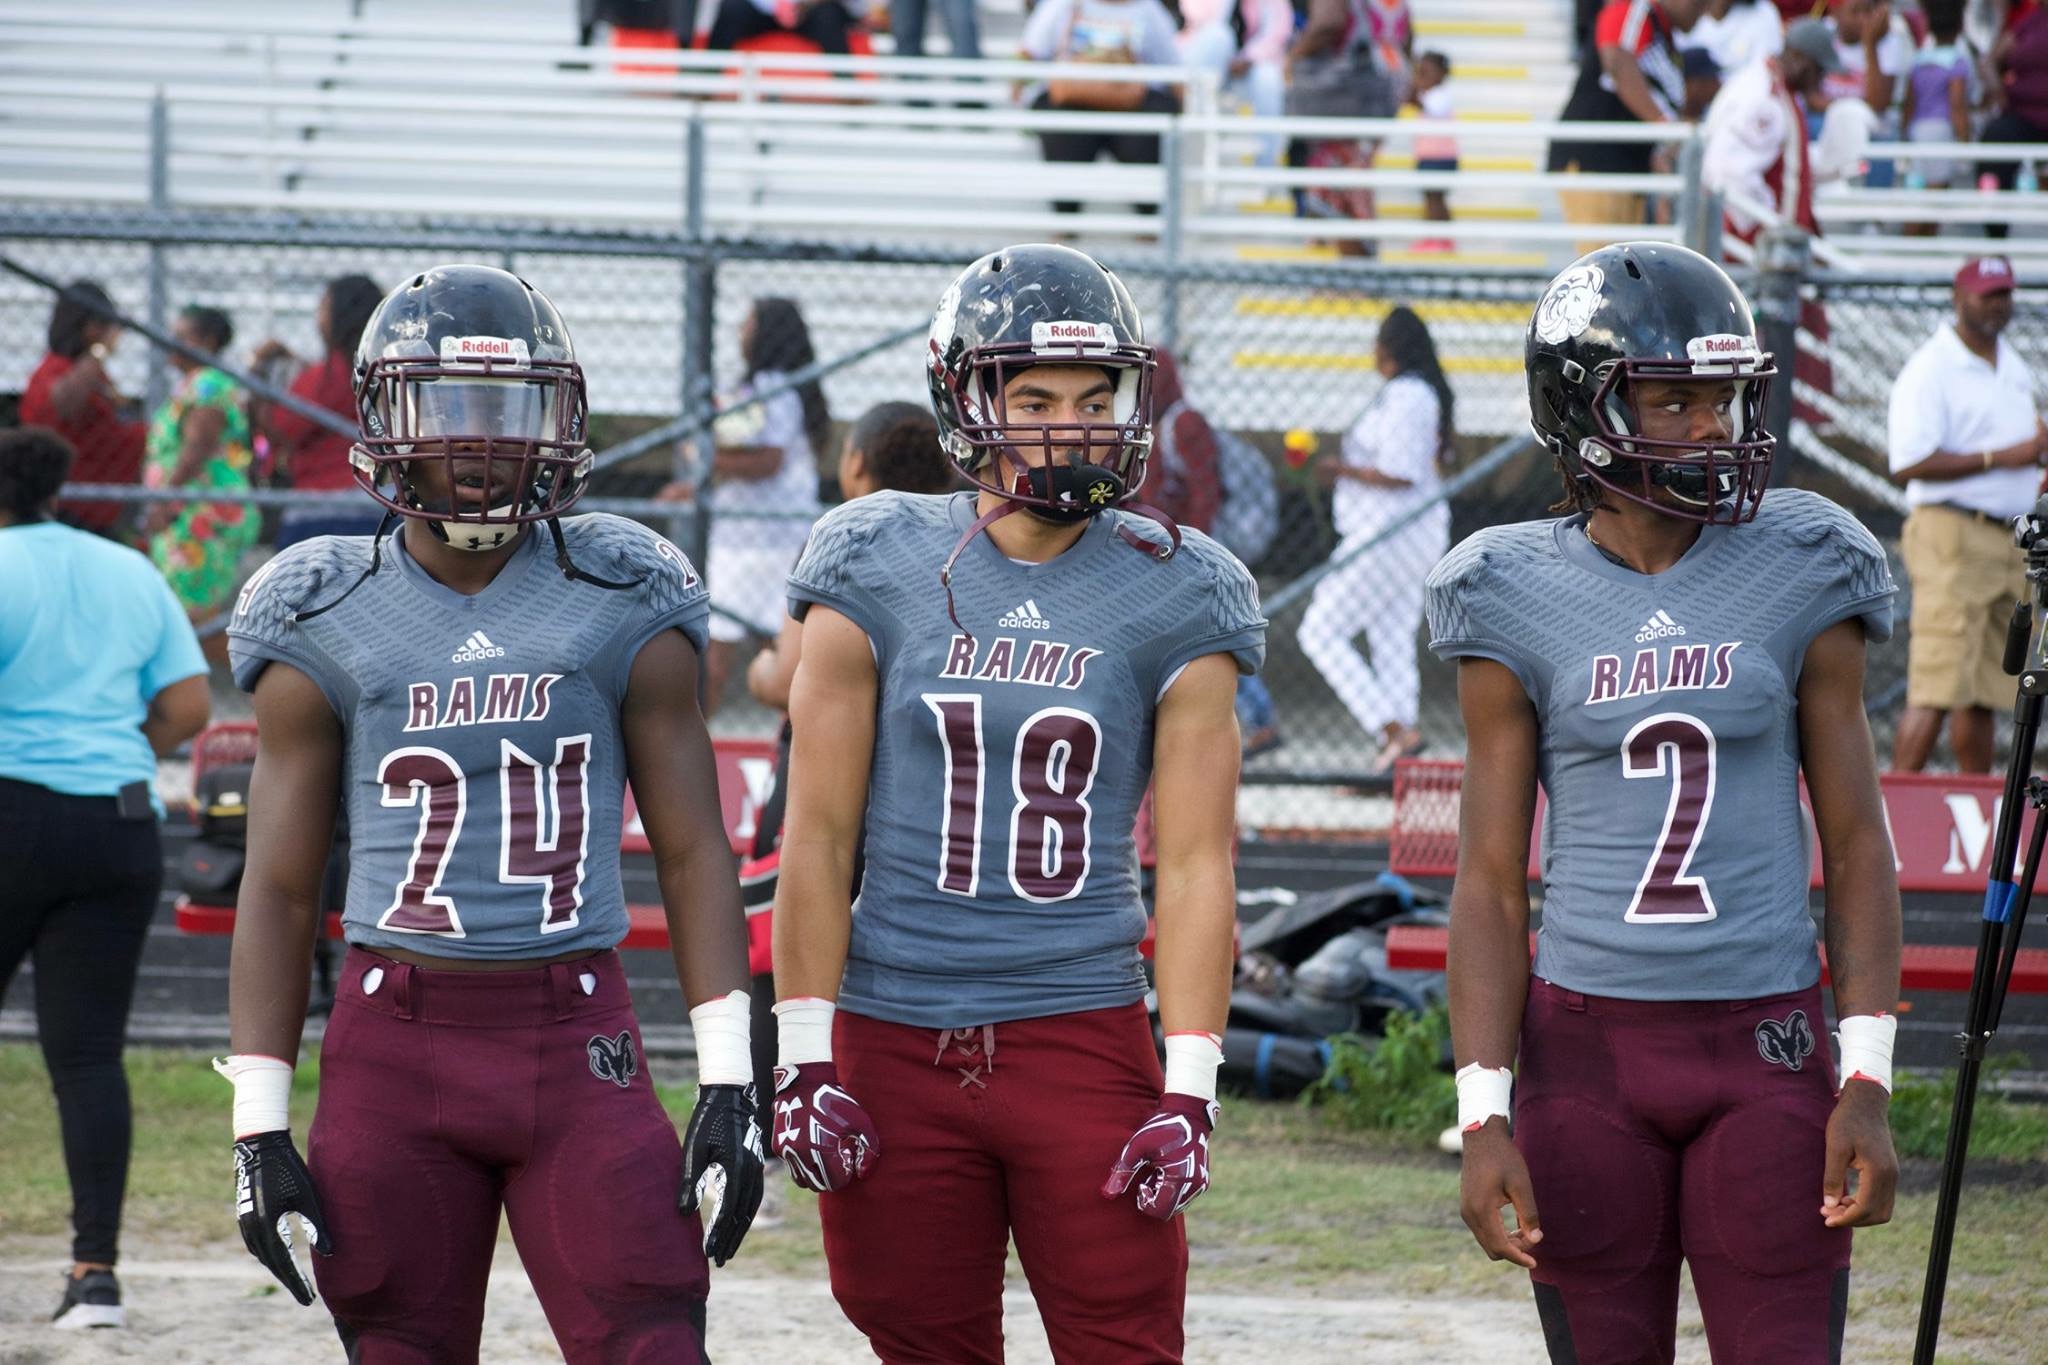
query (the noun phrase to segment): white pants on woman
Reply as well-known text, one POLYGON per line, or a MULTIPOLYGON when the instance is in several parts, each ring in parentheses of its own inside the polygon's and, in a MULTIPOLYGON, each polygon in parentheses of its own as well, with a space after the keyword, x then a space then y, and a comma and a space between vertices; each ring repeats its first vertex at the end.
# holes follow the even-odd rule
POLYGON ((1378 738, 1388 723, 1417 723, 1419 680, 1417 642, 1426 576, 1448 548, 1449 509, 1440 502, 1381 542, 1359 551, 1383 532, 1383 525, 1367 526, 1343 539, 1332 558, 1343 563, 1319 581, 1297 633, 1301 647, 1360 726, 1370 737, 1378 738), (1369 657, 1353 643, 1360 634, 1365 635, 1369 657))

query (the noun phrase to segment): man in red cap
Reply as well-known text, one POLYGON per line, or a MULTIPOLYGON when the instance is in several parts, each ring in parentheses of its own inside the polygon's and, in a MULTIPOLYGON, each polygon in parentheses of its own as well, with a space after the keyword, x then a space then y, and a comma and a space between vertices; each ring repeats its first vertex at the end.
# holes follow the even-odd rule
POLYGON ((1986 255, 1968 260, 1954 278, 1954 314, 1909 359, 1893 386, 1888 421, 1889 462, 1893 480, 1904 485, 1912 510, 1905 523, 1901 548, 1913 589, 1906 707, 1896 734, 1893 762, 1899 772, 1924 768, 1947 717, 1951 717, 1950 744, 1960 771, 1989 772, 1993 766, 1993 712, 2012 703, 2015 684, 2002 672, 2001 657, 2011 603, 2025 592, 2022 563, 2011 538, 2010 521, 2033 506, 2048 448, 2048 435, 2035 402, 2030 368, 2000 335, 2012 318, 2015 278, 2008 258, 1986 255))

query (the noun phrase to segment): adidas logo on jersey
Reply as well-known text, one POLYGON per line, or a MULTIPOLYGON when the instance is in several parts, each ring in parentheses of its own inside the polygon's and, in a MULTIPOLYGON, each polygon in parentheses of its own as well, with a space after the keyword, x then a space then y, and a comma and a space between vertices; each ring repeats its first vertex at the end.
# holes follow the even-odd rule
POLYGON ((1024 603, 1012 609, 999 619, 998 625, 1003 628, 1041 631, 1051 629, 1051 623, 1043 617, 1034 599, 1027 599, 1024 603))
POLYGON ((494 645, 480 629, 471 633, 469 637, 451 656, 451 663, 471 663, 493 658, 505 657, 506 651, 494 645))
POLYGON ((1659 609, 1635 635, 1635 644, 1645 644, 1661 639, 1686 636, 1686 629, 1675 621, 1666 611, 1659 609))

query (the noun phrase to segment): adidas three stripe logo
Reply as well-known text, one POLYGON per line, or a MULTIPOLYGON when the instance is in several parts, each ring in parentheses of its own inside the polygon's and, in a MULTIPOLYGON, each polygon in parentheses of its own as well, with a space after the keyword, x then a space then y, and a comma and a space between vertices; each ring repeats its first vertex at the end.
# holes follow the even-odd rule
POLYGON ((505 657, 506 651, 502 648, 495 646, 484 632, 479 630, 471 633, 467 640, 451 655, 451 663, 470 663, 492 658, 505 657))
POLYGON ((1666 612, 1660 608, 1639 630, 1635 638, 1635 643, 1644 644, 1671 637, 1683 637, 1687 635, 1687 630, 1666 612))
POLYGON ((1041 631, 1051 629, 1051 622, 1044 618, 1034 599, 1028 599, 1022 604, 1013 608, 999 619, 998 625, 1003 628, 1041 631))

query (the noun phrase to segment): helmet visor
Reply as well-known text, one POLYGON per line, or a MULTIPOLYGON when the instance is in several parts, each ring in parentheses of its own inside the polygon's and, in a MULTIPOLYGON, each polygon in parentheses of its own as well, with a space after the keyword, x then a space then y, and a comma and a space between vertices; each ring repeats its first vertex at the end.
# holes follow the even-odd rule
POLYGON ((404 432, 419 440, 536 442, 551 439, 555 433, 556 384, 547 382, 444 376, 409 380, 403 385, 402 398, 405 409, 404 432))

